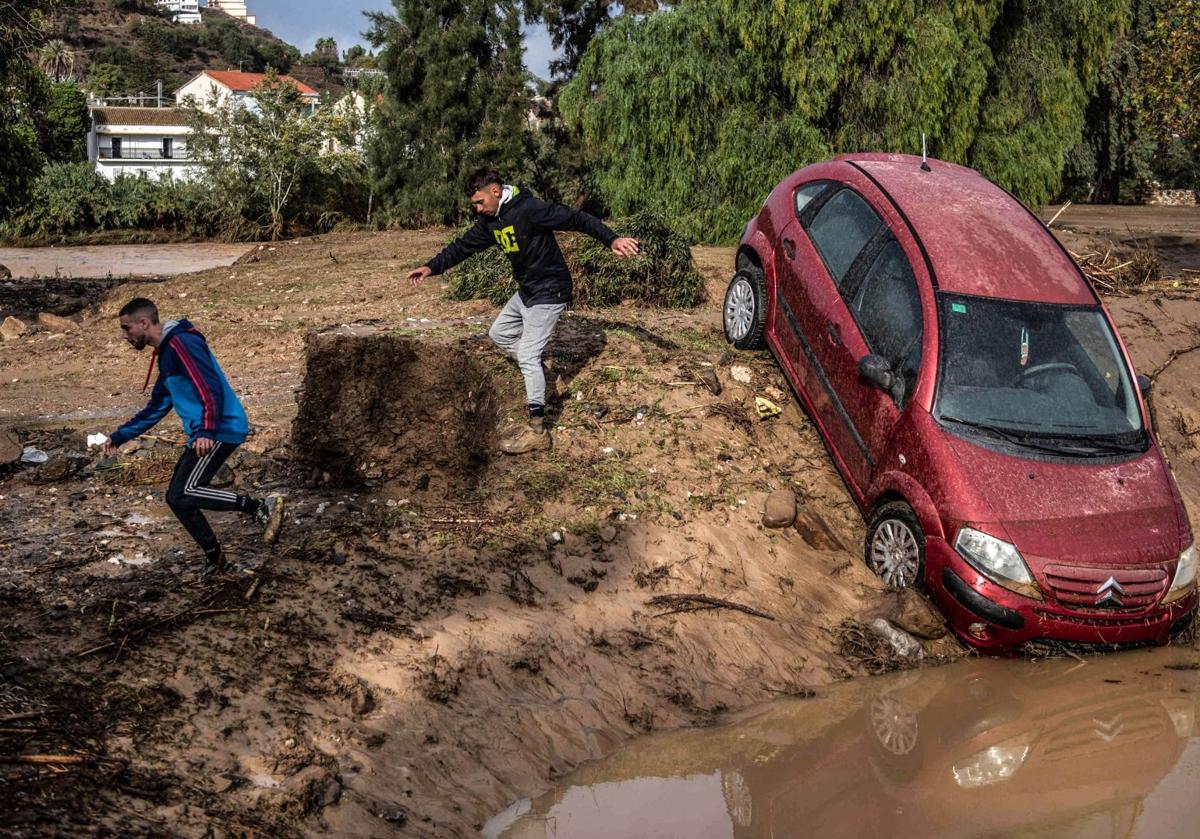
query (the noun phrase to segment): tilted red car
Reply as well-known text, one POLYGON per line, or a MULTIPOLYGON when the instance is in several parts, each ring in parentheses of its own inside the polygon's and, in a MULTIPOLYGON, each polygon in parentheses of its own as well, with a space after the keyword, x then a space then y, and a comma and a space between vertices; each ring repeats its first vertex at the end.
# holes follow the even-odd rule
POLYGON ((1012 196, 974 171, 955 164, 900 155, 854 154, 804 168, 779 183, 744 232, 724 306, 725 337, 739 349, 770 348, 823 438, 852 495, 868 521, 865 560, 890 586, 923 586, 963 641, 984 651, 1000 651, 1042 639, 1101 645, 1161 643, 1188 624, 1196 609, 1196 548, 1180 494, 1149 428, 1141 387, 1107 311, 1072 259, 1036 216, 1012 196))

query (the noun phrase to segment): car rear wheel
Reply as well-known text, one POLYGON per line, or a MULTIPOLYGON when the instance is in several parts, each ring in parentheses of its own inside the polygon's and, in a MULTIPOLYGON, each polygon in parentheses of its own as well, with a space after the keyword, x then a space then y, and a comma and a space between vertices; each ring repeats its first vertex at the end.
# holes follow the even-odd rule
POLYGON ((865 558, 868 565, 889 587, 898 589, 920 587, 925 568, 925 540, 922 528, 913 510, 907 503, 897 501, 882 505, 871 519, 865 546, 865 558))
POLYGON ((737 348, 750 350, 761 349, 766 345, 763 336, 765 327, 766 305, 765 282, 761 270, 753 267, 739 269, 733 277, 726 292, 723 310, 723 321, 726 340, 737 348))

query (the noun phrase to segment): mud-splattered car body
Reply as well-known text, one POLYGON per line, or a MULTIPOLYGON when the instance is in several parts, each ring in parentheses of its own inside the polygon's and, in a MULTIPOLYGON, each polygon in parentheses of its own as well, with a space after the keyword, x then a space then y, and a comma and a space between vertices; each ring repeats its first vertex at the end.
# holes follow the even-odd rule
POLYGON ((726 335, 738 347, 768 346, 795 390, 868 522, 866 560, 893 585, 923 585, 963 641, 981 650, 1000 651, 1041 639, 1103 645, 1163 643, 1190 620, 1196 607, 1195 544, 1178 489, 1152 434, 1138 381, 1106 309, 1069 255, 1033 213, 1005 191, 965 166, 899 155, 857 154, 810 166, 781 181, 745 229, 724 308, 726 335))

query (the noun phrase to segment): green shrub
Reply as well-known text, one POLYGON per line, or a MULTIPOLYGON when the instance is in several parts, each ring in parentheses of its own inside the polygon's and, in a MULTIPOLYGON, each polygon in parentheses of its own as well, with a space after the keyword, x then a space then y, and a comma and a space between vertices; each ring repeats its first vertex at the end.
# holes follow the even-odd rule
MULTIPOLYGON (((577 305, 589 308, 609 307, 627 301, 662 307, 685 308, 696 306, 704 299, 704 280, 695 267, 687 241, 669 228, 661 215, 645 212, 614 224, 619 234, 639 239, 640 254, 633 258, 618 257, 596 240, 582 234, 560 234, 559 241, 574 278, 574 300, 577 305)), ((508 260, 498 248, 489 249, 467 260, 450 273, 447 295, 452 300, 484 299, 501 306, 517 289, 508 260)), ((461 235, 468 226, 454 235, 461 235)))

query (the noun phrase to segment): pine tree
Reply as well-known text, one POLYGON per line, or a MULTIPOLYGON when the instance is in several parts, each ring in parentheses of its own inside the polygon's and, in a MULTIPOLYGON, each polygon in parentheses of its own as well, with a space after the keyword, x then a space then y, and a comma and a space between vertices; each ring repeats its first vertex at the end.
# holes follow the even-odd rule
POLYGON ((370 151, 377 182, 375 193, 384 197, 396 219, 408 223, 452 223, 466 214, 461 184, 471 169, 486 164, 507 174, 520 172, 528 161, 528 133, 523 122, 528 100, 521 57, 519 6, 512 0, 463 0, 394 0, 395 15, 372 14, 373 26, 369 36, 374 46, 382 48, 378 65, 388 73, 388 87, 380 115, 380 130, 370 151))

